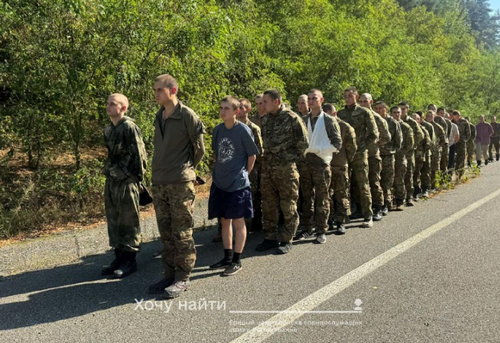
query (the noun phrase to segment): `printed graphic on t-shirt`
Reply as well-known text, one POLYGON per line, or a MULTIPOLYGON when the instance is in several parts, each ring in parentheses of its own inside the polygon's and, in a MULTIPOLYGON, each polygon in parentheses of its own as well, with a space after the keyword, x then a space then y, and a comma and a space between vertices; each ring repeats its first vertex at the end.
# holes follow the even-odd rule
POLYGON ((219 144, 218 155, 218 159, 220 163, 225 163, 231 161, 233 158, 235 153, 235 149, 233 144, 231 140, 229 138, 225 137, 220 140, 219 144))

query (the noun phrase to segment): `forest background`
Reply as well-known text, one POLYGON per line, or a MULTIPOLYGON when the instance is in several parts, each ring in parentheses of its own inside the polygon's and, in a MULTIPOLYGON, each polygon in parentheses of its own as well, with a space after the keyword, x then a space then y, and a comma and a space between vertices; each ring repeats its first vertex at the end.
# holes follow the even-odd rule
MULTIPOLYGON (((103 176, 100 171, 106 156, 103 140, 103 129, 109 122, 105 112, 105 101, 111 92, 125 93, 131 101, 129 114, 141 128, 150 159, 152 155, 153 117, 158 108, 154 101, 152 82, 157 75, 167 73, 174 75, 180 83, 179 98, 198 113, 207 128, 206 146, 210 147, 211 131, 218 122, 218 100, 228 94, 251 99, 265 89, 274 88, 281 90, 287 101, 293 105, 299 95, 314 87, 324 91, 326 101, 342 106, 342 90, 351 85, 391 104, 404 100, 410 102, 412 110, 423 110, 430 103, 459 110, 475 122, 480 114, 500 114, 500 80, 499 13, 492 12, 488 1, 478 0, 171 0, 1 0, 0 9, 0 239, 35 230, 50 229, 69 222, 86 223, 103 218, 103 176)), ((209 174, 211 154, 210 148, 200 167, 200 173, 209 174)))

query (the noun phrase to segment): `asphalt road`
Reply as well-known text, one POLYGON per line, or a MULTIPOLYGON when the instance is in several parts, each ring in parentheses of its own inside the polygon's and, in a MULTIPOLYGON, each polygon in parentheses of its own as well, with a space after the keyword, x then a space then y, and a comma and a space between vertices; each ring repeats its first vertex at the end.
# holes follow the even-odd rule
POLYGON ((81 263, 28 272, 0 280, 0 342, 229 342, 235 340, 242 342, 487 342, 500 342, 500 289, 500 234, 498 221, 500 200, 500 163, 496 162, 484 168, 480 177, 434 197, 402 212, 394 212, 370 229, 359 229, 353 222, 344 236, 329 235, 325 245, 302 242, 295 244, 291 253, 283 256, 255 252, 255 246, 263 239, 259 233, 250 235, 241 272, 233 277, 221 277, 206 267, 221 257, 221 245, 210 242, 215 230, 200 231, 195 235, 198 251, 198 261, 192 278, 191 289, 180 298, 172 301, 163 301, 147 294, 146 287, 161 277, 161 262, 151 257, 158 246, 155 242, 145 244, 139 258, 140 271, 121 281, 103 279, 99 274, 101 266, 110 260, 110 254, 86 257, 81 263))

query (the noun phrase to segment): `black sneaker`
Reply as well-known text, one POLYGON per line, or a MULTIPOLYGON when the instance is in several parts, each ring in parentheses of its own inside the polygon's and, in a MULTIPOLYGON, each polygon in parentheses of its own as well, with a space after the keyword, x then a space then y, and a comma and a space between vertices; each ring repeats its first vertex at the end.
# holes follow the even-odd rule
POLYGON ((209 269, 210 268, 212 270, 220 269, 224 269, 230 266, 232 262, 231 261, 231 260, 228 261, 227 259, 223 258, 222 260, 214 264, 210 265, 209 269))
POLYGON ((256 246, 256 251, 265 251, 271 249, 276 248, 279 246, 279 242, 276 240, 272 240, 264 239, 264 241, 256 246))
POLYGON ((155 283, 150 285, 148 288, 148 292, 151 294, 162 294, 164 293, 166 288, 172 284, 175 280, 174 277, 166 277, 155 283))
POLYGON ((241 263, 231 263, 224 271, 222 274, 224 276, 230 276, 234 275, 239 272, 242 268, 242 267, 241 263))
POLYGON ((311 231, 305 230, 298 234, 292 239, 295 241, 299 241, 310 238, 314 237, 314 233, 311 231))
POLYGON ((284 242, 280 242, 277 251, 278 254, 286 254, 290 252, 292 248, 292 244, 290 243, 284 242))

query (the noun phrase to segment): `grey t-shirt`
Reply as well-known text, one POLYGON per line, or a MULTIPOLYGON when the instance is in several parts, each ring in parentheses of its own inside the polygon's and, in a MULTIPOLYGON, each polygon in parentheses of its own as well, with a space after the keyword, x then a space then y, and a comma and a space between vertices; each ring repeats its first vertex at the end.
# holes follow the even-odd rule
POLYGON ((249 156, 258 155, 258 149, 256 145, 251 131, 249 127, 241 122, 237 122, 233 128, 227 129, 223 122, 214 128, 212 140, 212 146, 216 159, 213 171, 213 181, 218 188, 227 192, 233 192, 250 186, 247 169, 246 168, 249 156))

